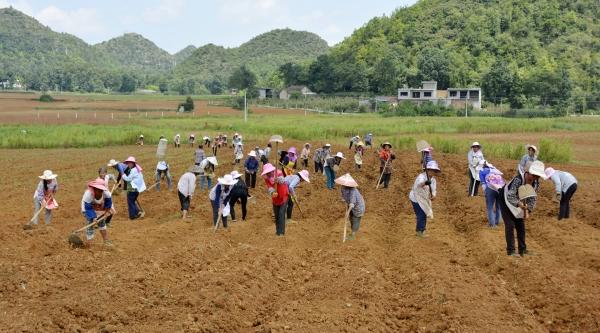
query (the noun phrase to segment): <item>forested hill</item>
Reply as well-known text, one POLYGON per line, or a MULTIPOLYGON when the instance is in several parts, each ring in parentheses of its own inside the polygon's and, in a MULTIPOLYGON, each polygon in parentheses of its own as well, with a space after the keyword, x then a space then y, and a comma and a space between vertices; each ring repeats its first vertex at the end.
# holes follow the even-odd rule
POLYGON ((533 99, 543 102, 556 102, 566 96, 586 98, 600 95, 600 6, 597 0, 422 0, 413 6, 397 9, 391 16, 374 18, 331 50, 330 55, 322 57, 305 70, 315 75, 308 76, 314 89, 321 91, 372 91, 377 93, 394 94, 397 88, 402 85, 419 86, 421 80, 437 79, 441 88, 449 87, 482 86, 488 99, 508 98, 517 104, 533 99))
POLYGON ((195 52, 197 48, 196 47, 192 45, 188 45, 188 46, 174 54, 173 56, 177 64, 182 62, 195 52))
POLYGON ((175 61, 174 57, 164 50, 155 45, 153 42, 136 33, 128 33, 123 35, 98 44, 94 45, 95 48, 110 55, 122 66, 138 71, 145 72, 150 72, 167 73, 173 69, 175 61))
POLYGON ((286 29, 277 29, 260 35, 236 48, 225 48, 210 44, 199 48, 189 57, 175 68, 174 74, 177 79, 192 79, 196 81, 207 83, 216 80, 224 84, 235 69, 245 65, 258 76, 259 82, 265 83, 269 81, 269 76, 274 74, 279 66, 287 62, 302 62, 315 60, 317 56, 327 53, 329 48, 326 42, 317 35, 309 32, 286 29))

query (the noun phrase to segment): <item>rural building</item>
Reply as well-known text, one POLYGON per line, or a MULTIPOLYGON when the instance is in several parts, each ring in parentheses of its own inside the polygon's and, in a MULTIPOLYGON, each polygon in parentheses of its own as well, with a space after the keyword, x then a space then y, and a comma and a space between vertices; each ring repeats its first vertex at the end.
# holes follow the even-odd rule
POLYGON ((274 89, 270 88, 258 88, 258 98, 261 100, 267 99, 271 99, 273 98, 275 94, 274 89))
POLYGON ((0 79, 0 88, 4 89, 8 89, 10 86, 10 80, 7 78, 4 78, 0 79))
POLYGON ((308 96, 313 96, 317 94, 313 92, 306 86, 296 85, 295 86, 291 86, 282 90, 279 95, 279 98, 285 100, 289 100, 292 96, 296 95, 305 97, 308 96))
POLYGON ((11 82, 11 79, 7 78, 3 78, 1 79, 0 80, 0 88, 3 89, 22 89, 23 87, 19 79, 17 79, 11 82))
POLYGON ((437 90, 437 81, 422 81, 422 88, 409 88, 405 86, 402 88, 398 89, 398 102, 407 101, 419 104, 425 102, 429 102, 457 108, 463 108, 467 105, 471 106, 475 109, 481 109, 481 88, 449 88, 446 90, 437 90))

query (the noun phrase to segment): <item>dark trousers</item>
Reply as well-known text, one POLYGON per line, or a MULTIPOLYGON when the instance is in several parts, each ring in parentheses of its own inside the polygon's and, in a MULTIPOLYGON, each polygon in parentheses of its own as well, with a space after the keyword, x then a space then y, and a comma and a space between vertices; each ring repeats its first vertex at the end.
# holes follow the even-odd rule
POLYGON ((360 226, 361 218, 361 217, 354 216, 353 212, 351 211, 350 210, 349 219, 351 224, 351 228, 352 232, 358 232, 360 226))
MULTIPOLYGON (((216 202, 211 200, 211 204, 213 211, 213 225, 214 227, 217 223, 219 215, 219 205, 216 204, 216 202)), ((227 217, 224 217, 222 216, 223 227, 226 228, 228 227, 227 221, 227 217)))
POLYGON ((568 219, 570 214, 570 201, 577 189, 577 184, 575 183, 568 188, 566 192, 563 192, 561 198, 560 202, 560 206, 558 220, 564 219, 568 219))
POLYGON ((290 195, 290 197, 288 200, 286 211, 287 220, 292 218, 293 209, 294 205, 294 201, 293 200, 290 195))
POLYGON ((332 167, 328 166, 327 165, 324 169, 327 177, 327 188, 329 189, 333 189, 335 185, 335 176, 336 178, 335 172, 332 167))
POLYGON ((412 201, 411 201, 414 211, 416 215, 416 231, 418 232, 422 232, 426 230, 427 216, 426 214, 419 205, 419 204, 412 201))
POLYGON ((255 188, 256 184, 256 173, 252 173, 246 172, 245 175, 245 181, 246 185, 250 188, 255 188))
POLYGON ((190 207, 190 197, 188 196, 184 196, 179 190, 178 192, 178 196, 180 203, 181 207, 181 211, 188 211, 190 207))
POLYGON ((140 212, 140 210, 136 202, 140 192, 134 191, 130 192, 127 192, 127 196, 128 212, 129 218, 133 220, 133 219, 137 218, 140 212))
POLYGON ((247 202, 248 196, 246 195, 237 195, 237 196, 232 194, 230 201, 230 209, 231 219, 236 221, 234 206, 235 208, 235 204, 238 200, 239 199, 241 203, 242 216, 242 220, 246 220, 247 212, 247 202))
POLYGON ((477 196, 478 194, 478 189, 480 185, 480 181, 474 179, 470 171, 471 170, 468 170, 469 176, 469 186, 468 190, 469 196, 477 196))
POLYGON ((382 175, 380 184, 382 184, 383 182, 384 188, 388 188, 391 177, 391 173, 387 173, 382 175))
POLYGON ((273 205, 273 210, 275 218, 276 229, 276 233, 279 237, 285 234, 285 229, 286 211, 287 205, 285 202, 282 206, 273 205))
POLYGON ((323 164, 319 162, 316 162, 315 160, 314 165, 315 169, 315 173, 323 172, 323 164))
POLYGON ((518 248, 519 254, 523 254, 526 250, 526 246, 525 239, 526 235, 525 226, 525 220, 521 218, 515 218, 511 211, 509 209, 504 199, 504 188, 502 188, 499 193, 500 199, 499 201, 501 210, 502 217, 504 221, 505 229, 505 237, 507 246, 506 249, 508 255, 515 253, 515 249, 514 232, 516 229, 517 236, 518 248))

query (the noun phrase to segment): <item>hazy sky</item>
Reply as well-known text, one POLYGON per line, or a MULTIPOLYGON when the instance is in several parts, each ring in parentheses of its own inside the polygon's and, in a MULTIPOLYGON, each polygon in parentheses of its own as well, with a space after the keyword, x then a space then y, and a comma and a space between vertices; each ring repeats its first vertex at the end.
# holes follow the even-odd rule
POLYGON ((190 44, 200 46, 209 43, 231 47, 235 47, 257 35, 275 28, 289 28, 317 33, 331 45, 338 43, 374 16, 388 15, 397 7, 414 4, 417 0, 347 0, 343 1, 325 0, 148 0, 101 0, 97 1, 53 0, 0 0, 0 7, 12 6, 35 18, 55 31, 71 33, 93 44, 130 32, 140 33, 154 42, 160 47, 173 53, 190 44))

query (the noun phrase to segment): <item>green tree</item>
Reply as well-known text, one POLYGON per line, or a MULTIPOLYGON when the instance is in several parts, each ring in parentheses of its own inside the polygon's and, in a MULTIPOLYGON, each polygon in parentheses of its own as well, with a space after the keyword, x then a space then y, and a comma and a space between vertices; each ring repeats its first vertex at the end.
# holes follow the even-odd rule
POLYGON ((445 89, 449 88, 450 78, 450 63, 445 52, 437 48, 425 48, 420 54, 417 61, 417 66, 419 70, 419 75, 422 80, 432 80, 437 81, 438 89, 445 89))
POLYGON ((235 88, 239 90, 247 89, 250 93, 250 90, 254 90, 257 80, 256 75, 251 71, 244 65, 243 65, 234 71, 229 79, 229 88, 235 88))

